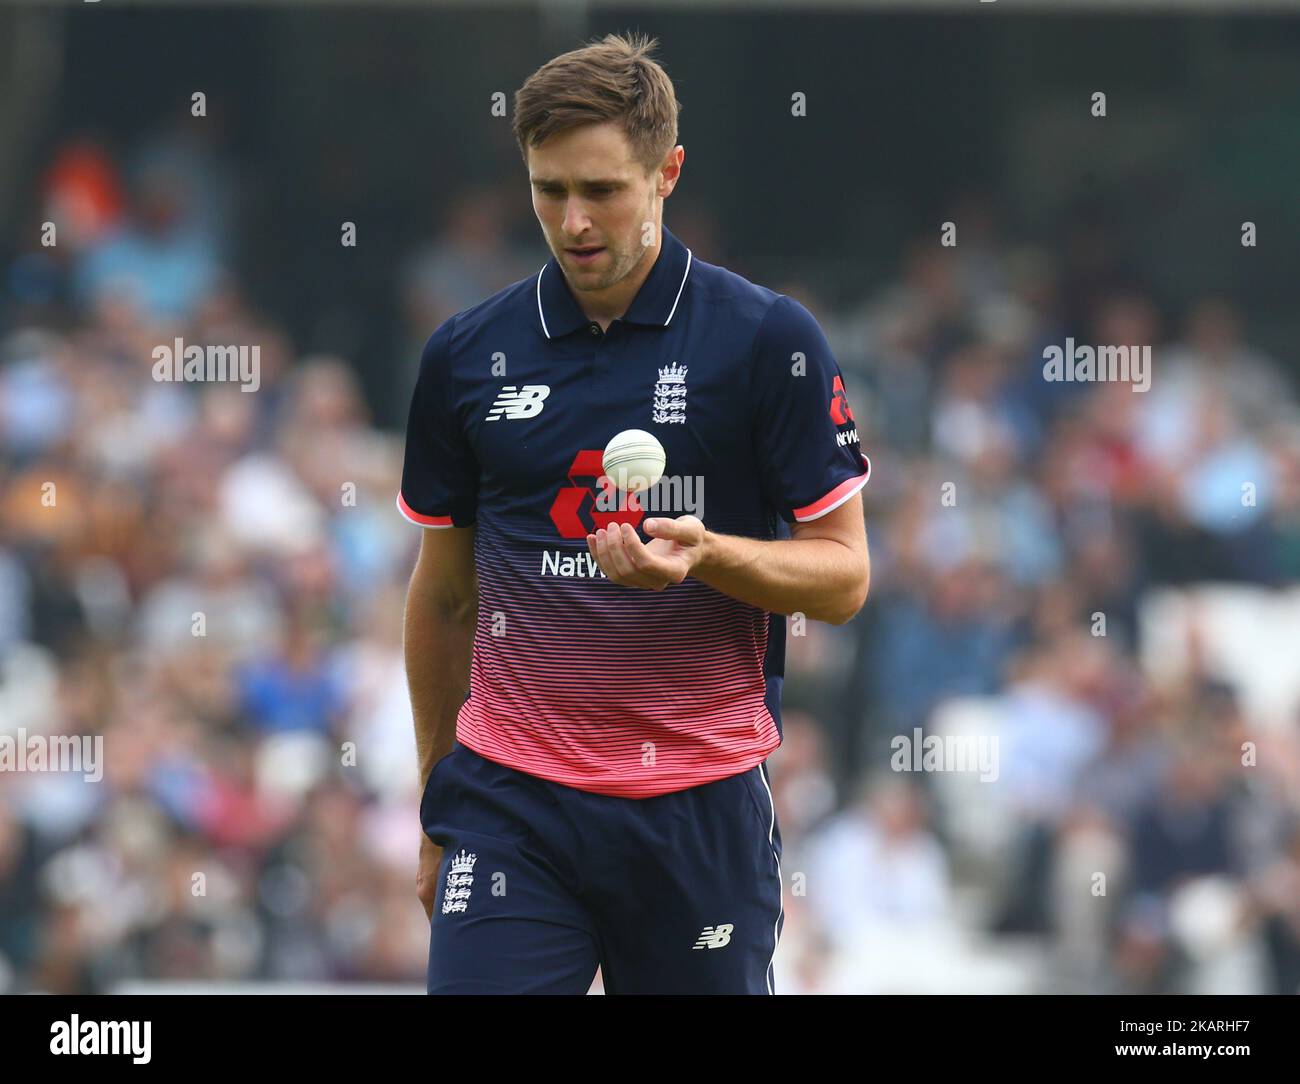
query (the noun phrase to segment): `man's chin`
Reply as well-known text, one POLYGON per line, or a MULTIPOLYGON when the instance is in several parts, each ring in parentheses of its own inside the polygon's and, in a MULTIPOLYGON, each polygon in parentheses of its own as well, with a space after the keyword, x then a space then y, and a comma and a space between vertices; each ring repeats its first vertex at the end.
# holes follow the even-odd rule
POLYGON ((562 265, 567 275, 580 280, 586 289, 599 289, 619 281, 619 276, 610 262, 601 260, 599 264, 592 266, 585 266, 577 264, 570 260, 564 260, 562 265))

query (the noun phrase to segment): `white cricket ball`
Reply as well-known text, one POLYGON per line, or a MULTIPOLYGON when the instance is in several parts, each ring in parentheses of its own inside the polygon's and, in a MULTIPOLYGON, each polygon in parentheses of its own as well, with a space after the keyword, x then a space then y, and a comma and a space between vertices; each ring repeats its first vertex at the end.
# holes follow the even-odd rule
POLYGON ((617 487, 631 493, 638 493, 656 484, 663 475, 666 463, 666 454, 661 442, 651 433, 636 428, 620 432, 609 441, 603 452, 602 466, 605 473, 617 487))

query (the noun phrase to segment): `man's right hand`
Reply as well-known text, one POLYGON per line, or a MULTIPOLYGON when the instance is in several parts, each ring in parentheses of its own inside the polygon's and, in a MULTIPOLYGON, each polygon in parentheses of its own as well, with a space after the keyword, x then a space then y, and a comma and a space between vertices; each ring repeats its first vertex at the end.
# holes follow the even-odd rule
POLYGON ((424 908, 427 918, 431 921, 436 898, 440 866, 443 848, 436 845, 427 835, 422 832, 417 877, 417 894, 424 908))

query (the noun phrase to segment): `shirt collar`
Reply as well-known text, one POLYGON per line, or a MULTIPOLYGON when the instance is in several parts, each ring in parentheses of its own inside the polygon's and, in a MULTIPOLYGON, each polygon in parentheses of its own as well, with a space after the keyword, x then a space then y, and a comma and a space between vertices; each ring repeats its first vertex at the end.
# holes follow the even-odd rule
MULTIPOLYGON (((688 278, 692 259, 691 251, 666 228, 662 226, 660 250, 648 275, 626 313, 619 319, 625 322, 654 326, 667 326, 676 312, 688 278)), ((547 339, 555 339, 586 326, 590 322, 573 296, 557 259, 553 256, 538 274, 536 294, 540 324, 547 339)))

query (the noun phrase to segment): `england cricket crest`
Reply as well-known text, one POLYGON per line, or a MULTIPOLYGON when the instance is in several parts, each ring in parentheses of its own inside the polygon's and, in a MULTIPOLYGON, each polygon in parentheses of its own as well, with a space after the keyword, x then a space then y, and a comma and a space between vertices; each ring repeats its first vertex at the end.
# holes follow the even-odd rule
POLYGON ((458 855, 453 857, 444 892, 442 910, 443 914, 466 911, 473 882, 473 869, 477 858, 477 854, 467 854, 463 848, 458 855))
POLYGON ((654 423, 671 424, 684 423, 686 419, 685 415, 687 390, 685 380, 688 368, 674 363, 668 367, 659 368, 659 378, 654 389, 652 419, 654 423))

